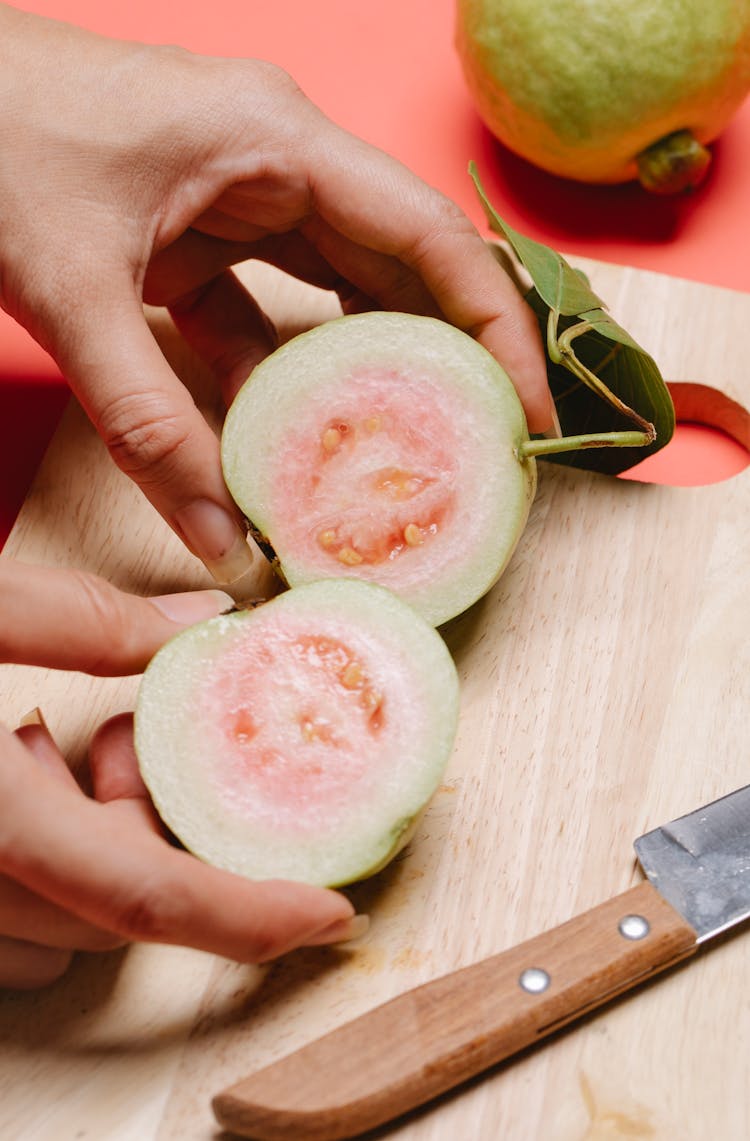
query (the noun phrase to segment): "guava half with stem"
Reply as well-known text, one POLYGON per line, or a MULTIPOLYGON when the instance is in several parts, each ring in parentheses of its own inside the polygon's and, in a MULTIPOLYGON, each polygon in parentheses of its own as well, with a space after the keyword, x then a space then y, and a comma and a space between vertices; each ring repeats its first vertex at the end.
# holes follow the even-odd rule
POLYGON ((283 878, 325 886, 341 886, 379 871, 408 841, 420 815, 439 784, 452 749, 458 718, 458 681, 454 663, 440 635, 409 606, 383 587, 351 580, 330 580, 288 591, 266 603, 202 622, 178 634, 156 653, 142 678, 135 713, 135 742, 140 770, 161 818, 187 848, 208 862, 254 879, 283 878))
POLYGON ((529 434, 520 401, 506 373, 491 355, 471 337, 442 321, 409 314, 374 312, 337 318, 292 339, 257 366, 229 409, 222 436, 222 463, 227 487, 261 539, 271 545, 284 579, 292 587, 327 577, 352 577, 382 584, 397 593, 436 626, 463 611, 489 589, 505 567, 524 528, 537 483, 535 462, 520 455, 529 434))
POLYGON ((591 183, 615 183, 638 179, 651 193, 670 194, 696 186, 705 176, 711 157, 708 145, 721 133, 750 90, 750 0, 544 0, 456 0, 456 46, 469 90, 482 120, 502 143, 535 165, 560 176, 591 183))
MULTIPOLYGON (((602 447, 636 450, 654 440, 654 427, 626 406, 564 346, 560 356, 584 383, 595 385, 598 398, 626 410, 637 431, 599 431, 556 439, 530 439, 522 406, 511 381, 494 357, 469 335, 436 318, 379 311, 337 318, 297 336, 258 364, 230 407, 222 435, 222 464, 228 489, 250 522, 253 533, 290 587, 332 577, 350 577, 385 585, 417 609, 432 625, 440 625, 464 611, 490 589, 507 565, 525 527, 537 480, 535 456, 602 447)), ((557 351, 556 339, 549 334, 549 349, 557 351)), ((587 324, 568 332, 577 335, 587 324)))

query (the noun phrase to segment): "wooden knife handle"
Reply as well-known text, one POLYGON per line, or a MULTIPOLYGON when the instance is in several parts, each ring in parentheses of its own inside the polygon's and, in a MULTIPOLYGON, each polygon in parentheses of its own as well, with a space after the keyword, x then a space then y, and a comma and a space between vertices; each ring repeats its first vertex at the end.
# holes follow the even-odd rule
POLYGON ((335 1141, 356 1136, 421 1104, 508 1057, 696 951, 696 933, 649 883, 645 883, 523 944, 408 991, 221 1092, 212 1102, 218 1123, 233 1133, 263 1141, 335 1141))

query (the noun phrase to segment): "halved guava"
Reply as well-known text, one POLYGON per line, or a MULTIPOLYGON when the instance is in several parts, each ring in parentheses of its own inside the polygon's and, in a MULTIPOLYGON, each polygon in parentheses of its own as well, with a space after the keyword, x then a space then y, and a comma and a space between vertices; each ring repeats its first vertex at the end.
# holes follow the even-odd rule
POLYGON ((519 458, 518 447, 529 438, 523 409, 508 376, 494 358, 472 338, 442 320, 397 313, 374 312, 337 318, 294 338, 258 365, 235 399, 226 420, 222 438, 222 464, 228 489, 255 529, 273 547, 282 575, 291 587, 329 577, 354 577, 388 586, 436 626, 465 610, 491 587, 505 567, 524 528, 536 485, 535 460, 519 458))
POLYGON ((155 654, 142 679, 135 714, 135 742, 140 770, 161 818, 188 849, 208 862, 255 879, 284 878, 325 886, 343 885, 379 871, 409 840, 417 819, 439 783, 452 748, 458 717, 458 683, 454 663, 441 637, 413 609, 384 588, 352 580, 330 580, 288 591, 261 606, 208 620, 179 633, 155 654))

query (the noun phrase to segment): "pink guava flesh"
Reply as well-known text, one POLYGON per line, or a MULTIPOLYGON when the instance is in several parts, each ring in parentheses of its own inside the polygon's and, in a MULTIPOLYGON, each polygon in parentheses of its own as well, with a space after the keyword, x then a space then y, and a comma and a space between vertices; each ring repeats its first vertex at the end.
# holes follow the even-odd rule
MULTIPOLYGON (((321 817, 344 818, 351 800, 360 798, 374 771, 382 766, 381 751, 404 747, 396 720, 406 712, 398 694, 385 693, 379 666, 368 661, 367 647, 328 633, 269 629, 264 640, 249 638, 232 646, 213 667, 196 697, 200 724, 218 726, 221 738, 215 754, 221 761, 211 769, 211 782, 230 813, 266 811, 277 826, 296 831, 315 830, 321 817)), ((401 685, 409 685, 402 672, 401 685)))
POLYGON ((290 590, 253 610, 222 616, 186 629, 161 648, 148 667, 140 687, 135 720, 135 744, 142 776, 164 821, 189 849, 211 862, 252 877, 300 879, 325 885, 341 884, 372 873, 401 847, 436 787, 452 747, 458 715, 458 681, 449 651, 437 632, 407 604, 382 587, 353 580, 331 579, 290 590))
POLYGON ((414 558, 417 549, 429 546, 455 516, 458 464, 456 414, 447 393, 426 376, 404 376, 393 370, 361 369, 349 378, 337 395, 334 409, 312 403, 300 410, 301 422, 289 431, 271 474, 273 513, 278 522, 276 536, 280 549, 293 549, 310 564, 330 573, 372 568, 376 574, 384 565, 414 558), (296 503, 292 513, 287 506, 296 503))

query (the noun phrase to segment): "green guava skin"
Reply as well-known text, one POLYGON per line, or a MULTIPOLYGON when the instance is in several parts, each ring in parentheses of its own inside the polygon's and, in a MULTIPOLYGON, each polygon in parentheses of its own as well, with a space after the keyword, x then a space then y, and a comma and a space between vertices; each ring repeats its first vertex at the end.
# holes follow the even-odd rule
POLYGON ((719 135, 750 89, 750 0, 545 0, 457 0, 456 46, 471 95, 483 120, 495 136, 513 151, 550 173, 585 182, 616 183, 638 178, 637 155, 676 131, 689 131, 704 146, 719 135))

